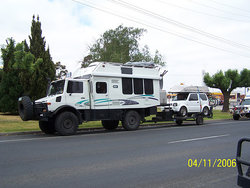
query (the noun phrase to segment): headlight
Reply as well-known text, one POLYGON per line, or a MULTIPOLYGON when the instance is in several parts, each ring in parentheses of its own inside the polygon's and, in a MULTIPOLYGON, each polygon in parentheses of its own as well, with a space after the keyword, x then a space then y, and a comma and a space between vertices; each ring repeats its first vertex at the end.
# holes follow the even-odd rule
POLYGON ((177 103, 173 103, 173 106, 177 106, 177 103))

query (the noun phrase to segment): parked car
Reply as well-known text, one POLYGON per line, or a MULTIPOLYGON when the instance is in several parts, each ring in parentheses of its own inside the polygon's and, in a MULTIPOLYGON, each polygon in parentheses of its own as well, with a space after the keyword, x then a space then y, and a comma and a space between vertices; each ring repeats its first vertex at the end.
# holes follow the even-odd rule
POLYGON ((190 116, 195 113, 201 113, 205 116, 208 116, 210 113, 211 108, 209 105, 209 101, 207 95, 204 93, 192 92, 194 93, 178 93, 176 97, 175 97, 170 105, 170 110, 171 110, 176 114, 183 117, 190 116))
POLYGON ((245 117, 250 118, 250 97, 247 97, 241 101, 240 105, 235 105, 237 106, 233 107, 232 113, 233 111, 233 118, 234 120, 238 120, 242 117, 245 117))

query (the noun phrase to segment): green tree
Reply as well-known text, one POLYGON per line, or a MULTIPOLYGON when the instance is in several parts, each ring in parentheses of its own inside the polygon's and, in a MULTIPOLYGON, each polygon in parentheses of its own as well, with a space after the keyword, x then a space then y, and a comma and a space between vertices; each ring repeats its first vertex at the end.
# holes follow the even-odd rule
POLYGON ((67 75, 68 71, 66 68, 66 66, 61 64, 61 62, 57 62, 55 65, 56 71, 56 79, 61 79, 67 75))
POLYGON ((55 78, 55 72, 56 72, 54 63, 53 62, 51 57, 49 48, 46 49, 46 44, 45 37, 42 37, 41 21, 40 23, 39 19, 38 15, 36 21, 34 15, 33 18, 31 28, 31 34, 29 37, 30 45, 28 46, 25 40, 24 45, 24 50, 29 52, 34 55, 35 59, 35 63, 33 73, 31 77, 32 77, 32 81, 31 85, 32 87, 31 96, 33 100, 43 97, 46 95, 47 86, 48 84, 48 80, 54 80, 55 78))
POLYGON ((3 71, 4 70, 0 69, 0 85, 2 80, 3 75, 3 71))
POLYGON ((152 61, 157 64, 164 65, 165 63, 162 57, 156 49, 155 56, 151 56, 148 46, 144 46, 140 51, 139 45, 139 41, 141 37, 146 30, 137 28, 129 27, 124 27, 121 25, 116 28, 116 29, 112 30, 112 29, 105 32, 89 49, 89 53, 84 59, 82 63, 82 67, 86 67, 90 63, 96 61, 118 62, 123 63, 127 62, 146 61, 152 61))
POLYGON ((240 77, 240 81, 241 79, 240 83, 240 87, 250 87, 250 70, 248 69, 243 69, 241 72, 240 77))
POLYGON ((25 49, 25 41, 21 43, 18 43, 15 48, 14 57, 15 63, 14 63, 12 68, 16 70, 18 70, 18 76, 23 89, 23 91, 22 95, 26 95, 30 96, 31 94, 32 86, 31 88, 32 79, 32 75, 34 71, 34 67, 35 59, 34 55, 29 52, 26 52, 25 49))
POLYGON ((0 84, 0 111, 5 112, 17 113, 17 101, 18 97, 22 95, 23 91, 23 88, 20 82, 18 74, 19 74, 19 70, 15 68, 15 54, 16 50, 15 41, 11 38, 6 41, 7 45, 5 47, 1 48, 3 62, 4 66, 3 67, 2 80, 0 84))
POLYGON ((230 69, 224 72, 224 73, 221 71, 218 72, 212 76, 208 75, 210 74, 208 73, 205 74, 203 79, 205 83, 208 87, 216 88, 220 89, 224 97, 224 102, 222 111, 226 112, 229 111, 229 102, 230 94, 235 88, 244 86, 245 87, 249 87, 250 85, 248 78, 247 80, 245 75, 247 72, 249 77, 249 70, 245 69, 239 74, 237 70, 232 70, 230 69))

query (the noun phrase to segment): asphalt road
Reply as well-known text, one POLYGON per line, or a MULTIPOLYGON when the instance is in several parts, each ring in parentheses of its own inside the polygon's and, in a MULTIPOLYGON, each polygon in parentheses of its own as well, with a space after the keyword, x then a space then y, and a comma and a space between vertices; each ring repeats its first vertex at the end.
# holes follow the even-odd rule
MULTIPOLYGON (((197 126, 192 123, 182 126, 162 126, 159 128, 140 128, 139 130, 130 132, 121 130, 112 132, 100 131, 79 133, 78 135, 65 137, 58 136, 34 135, 10 136, 0 136, 0 187, 6 188, 11 187, 61 187, 106 187, 110 188, 115 187, 186 187, 236 187, 237 169, 233 167, 218 167, 218 161, 213 168, 212 165, 216 158, 230 160, 235 158, 237 142, 241 137, 250 137, 250 121, 245 120, 241 121, 207 121, 205 125, 197 126), (197 159, 198 163, 203 159, 199 167, 188 167, 188 161, 197 159), (211 160, 211 164, 209 168, 209 160, 211 160), (205 168, 204 159, 207 163, 205 168)), ((250 156, 250 151, 248 147, 243 155, 250 156)))

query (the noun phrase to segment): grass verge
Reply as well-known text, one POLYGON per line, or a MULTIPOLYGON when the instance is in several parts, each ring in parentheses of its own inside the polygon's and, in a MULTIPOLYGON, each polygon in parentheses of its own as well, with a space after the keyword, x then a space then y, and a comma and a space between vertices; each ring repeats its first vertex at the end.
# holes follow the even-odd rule
MULTIPOLYGON (((0 113, 0 133, 18 132, 29 131, 36 131, 40 130, 39 128, 38 121, 22 121, 20 117, 16 115, 11 115, 3 113, 0 113)), ((214 110, 214 115, 213 119, 217 120, 224 119, 232 119, 232 115, 230 113, 226 112, 222 112, 218 110, 214 110)), ((102 127, 101 122, 102 121, 93 121, 91 122, 83 123, 83 124, 78 127, 80 128, 93 128, 102 127)), ((145 118, 148 120, 152 119, 152 115, 151 117, 145 118)))

